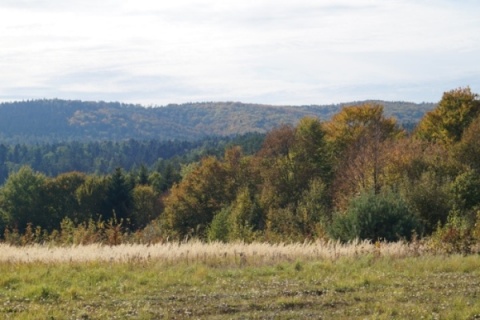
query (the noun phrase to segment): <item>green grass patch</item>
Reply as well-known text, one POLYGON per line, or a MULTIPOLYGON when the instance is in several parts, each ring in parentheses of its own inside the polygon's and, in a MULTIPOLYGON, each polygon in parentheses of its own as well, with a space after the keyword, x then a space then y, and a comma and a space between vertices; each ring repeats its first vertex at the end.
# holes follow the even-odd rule
POLYGON ((258 319, 269 318, 282 319, 305 318, 344 319, 437 319, 473 319, 480 316, 480 259, 476 256, 459 256, 454 255, 399 258, 365 256, 357 258, 343 258, 335 261, 325 260, 280 262, 276 265, 219 267, 200 262, 171 264, 156 260, 136 262, 69 262, 47 263, 0 263, 0 319, 94 319, 117 318, 144 319, 179 319, 186 318, 209 319, 258 319))

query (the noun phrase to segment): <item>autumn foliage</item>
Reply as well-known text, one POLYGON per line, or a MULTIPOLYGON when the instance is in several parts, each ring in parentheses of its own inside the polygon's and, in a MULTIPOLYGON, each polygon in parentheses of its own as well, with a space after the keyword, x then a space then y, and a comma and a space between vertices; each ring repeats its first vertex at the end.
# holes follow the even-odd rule
POLYGON ((193 238, 209 241, 301 241, 319 239, 338 239, 344 241, 359 239, 394 241, 425 237, 447 241, 450 234, 469 236, 469 249, 480 236, 477 231, 480 208, 480 149, 478 138, 480 131, 480 104, 477 96, 468 87, 445 92, 437 107, 426 115, 413 133, 409 134, 392 118, 384 115, 382 106, 374 103, 347 106, 326 122, 310 117, 302 118, 295 126, 285 125, 278 127, 267 134, 260 150, 254 154, 245 155, 239 146, 232 146, 221 156, 208 156, 182 167, 181 176, 170 188, 165 187, 159 174, 143 168, 134 177, 118 169, 107 177, 75 173, 49 178, 26 168, 11 175, 0 191, 0 206, 4 230, 25 230, 28 224, 38 225, 50 232, 58 228, 65 217, 80 226, 89 221, 119 219, 123 231, 151 241, 182 240, 193 238))

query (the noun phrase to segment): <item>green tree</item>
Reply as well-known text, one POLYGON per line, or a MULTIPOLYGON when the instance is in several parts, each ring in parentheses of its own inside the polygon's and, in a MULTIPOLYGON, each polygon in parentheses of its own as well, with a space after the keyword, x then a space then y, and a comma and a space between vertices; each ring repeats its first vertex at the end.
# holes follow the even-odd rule
POLYGON ((472 122, 469 126, 463 133, 462 137, 459 143, 454 146, 453 151, 453 155, 456 160, 462 165, 474 170, 480 171, 480 138, 480 115, 472 121, 472 122))
POLYGON ((218 241, 226 243, 230 240, 231 225, 230 222, 230 207, 226 207, 221 209, 218 213, 215 214, 210 225, 207 230, 207 239, 210 241, 218 241))
POLYGON ((372 192, 368 192, 351 199, 347 209, 344 213, 337 213, 334 217, 330 230, 331 236, 344 242, 351 241, 356 239, 378 241, 376 240, 397 241, 405 238, 410 239, 413 231, 421 233, 421 225, 417 217, 410 209, 406 202, 397 193, 388 192, 376 194, 372 192))
POLYGON ((69 173, 62 174, 52 179, 48 179, 45 184, 44 200, 46 204, 45 210, 51 218, 53 224, 48 227, 58 229, 62 220, 67 217, 75 221, 77 221, 83 217, 79 214, 80 208, 76 195, 76 190, 85 182, 86 176, 85 174, 77 172, 71 172, 69 173))
POLYGON ((331 222, 331 201, 329 191, 326 184, 319 178, 317 178, 310 181, 308 189, 304 191, 297 207, 296 206, 297 224, 302 235, 306 238, 313 238, 324 237, 325 235, 327 225, 331 222))
POLYGON ((304 190, 299 200, 296 204, 290 204, 286 207, 280 208, 270 207, 267 213, 267 222, 266 222, 268 238, 281 241, 302 241, 306 239, 323 238, 326 236, 326 228, 329 224, 331 219, 330 208, 330 199, 326 186, 319 177, 310 181, 307 189, 304 190))
POLYGON ((284 208, 290 205, 296 206, 304 190, 308 187, 311 180, 319 178, 328 184, 331 180, 332 168, 332 162, 331 153, 326 142, 322 124, 318 119, 306 117, 301 120, 296 127, 284 126, 269 133, 266 137, 265 142, 258 155, 258 161, 260 165, 259 171, 262 179, 261 195, 260 200, 267 212, 269 207, 284 208))
POLYGON ((272 207, 286 207, 288 203, 293 202, 296 196, 297 189, 292 186, 293 180, 291 152, 295 139, 295 128, 289 125, 283 125, 274 129, 267 134, 261 149, 259 151, 255 160, 256 170, 261 177, 260 181, 261 185, 260 190, 260 202, 264 210, 267 211, 272 207))
POLYGON ((151 173, 148 178, 148 184, 152 186, 156 193, 161 194, 163 191, 164 193, 164 183, 163 178, 159 172, 155 171, 151 173))
POLYGON ((265 218, 262 210, 251 191, 247 188, 241 188, 239 191, 235 200, 230 206, 229 229, 229 240, 242 240, 248 242, 254 241, 255 232, 265 229, 265 218))
POLYGON ((424 172, 419 178, 411 181, 407 181, 401 187, 401 192, 403 197, 408 204, 415 212, 417 216, 421 219, 424 226, 425 233, 429 234, 433 232, 439 223, 445 223, 452 208, 450 185, 451 181, 450 178, 431 170, 424 172))
POLYGON ((52 226, 53 222, 51 218, 45 210, 45 184, 47 179, 43 174, 33 171, 29 166, 23 166, 18 172, 11 174, 0 191, 0 206, 5 215, 6 223, 23 231, 29 222, 30 223, 47 228, 52 226))
POLYGON ((138 174, 137 181, 138 184, 141 185, 148 185, 149 183, 149 173, 147 168, 143 163, 140 167, 138 174))
POLYGON ((165 192, 166 191, 172 187, 175 183, 179 182, 181 178, 179 172, 176 170, 171 162, 168 162, 163 171, 160 172, 162 179, 163 183, 160 187, 161 191, 165 192))
POLYGON ((451 188, 452 196, 454 204, 452 208, 463 215, 461 216, 470 216, 470 218, 476 218, 476 213, 480 208, 480 173, 474 170, 469 170, 457 176, 453 182, 451 188))
POLYGON ((293 162, 295 174, 301 184, 313 179, 319 178, 325 183, 330 183, 332 174, 332 162, 331 151, 326 140, 326 133, 320 120, 310 117, 306 117, 301 119, 295 128, 294 139, 294 143, 291 149, 291 158, 293 162))
POLYGON ((137 185, 133 190, 133 204, 132 219, 136 222, 135 227, 138 228, 142 228, 150 222, 159 216, 159 207, 157 203, 158 197, 154 190, 151 186, 141 185, 137 185))
POLYGON ((107 205, 107 200, 108 180, 104 177, 93 175, 88 175, 83 184, 78 187, 75 192, 76 198, 79 205, 79 212, 77 218, 79 222, 87 221, 91 218, 97 218, 100 216, 105 216, 112 213, 111 212, 107 205))
MULTIPOLYGON (((106 196, 107 209, 108 211, 104 213, 104 219, 107 220, 112 218, 114 214, 118 220, 124 219, 125 220, 129 219, 133 205, 132 196, 132 187, 123 172, 121 168, 116 168, 114 172, 110 177, 108 181, 106 196)), ((134 220, 130 222, 135 223, 134 220)))

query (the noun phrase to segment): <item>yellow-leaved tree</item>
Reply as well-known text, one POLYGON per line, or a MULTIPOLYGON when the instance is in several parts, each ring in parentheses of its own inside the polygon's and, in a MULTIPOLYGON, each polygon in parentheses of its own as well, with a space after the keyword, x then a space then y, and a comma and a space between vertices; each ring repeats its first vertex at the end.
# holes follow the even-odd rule
POLYGON ((394 118, 384 117, 383 106, 375 103, 367 103, 343 108, 340 112, 333 116, 331 120, 325 124, 326 138, 332 149, 336 165, 334 186, 336 197, 336 204, 341 207, 350 196, 362 191, 372 190, 376 193, 380 192, 383 176, 383 170, 386 160, 383 150, 386 142, 404 136, 404 131, 400 129, 394 118))
POLYGON ((444 93, 437 107, 425 115, 419 124, 415 133, 416 137, 434 142, 438 142, 450 145, 459 141, 462 137, 464 131, 480 113, 480 102, 478 94, 472 92, 470 88, 466 87, 452 90, 444 93))

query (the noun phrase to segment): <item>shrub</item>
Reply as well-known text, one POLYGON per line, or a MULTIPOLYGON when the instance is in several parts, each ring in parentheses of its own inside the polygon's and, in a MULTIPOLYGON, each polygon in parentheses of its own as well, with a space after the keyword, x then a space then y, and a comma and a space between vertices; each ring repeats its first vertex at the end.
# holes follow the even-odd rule
POLYGON ((465 217, 462 217, 455 213, 452 213, 448 218, 447 222, 443 226, 439 224, 436 231, 432 235, 429 240, 429 248, 437 253, 444 253, 448 254, 459 253, 466 254, 471 253, 474 242, 473 232, 474 230, 465 217))
POLYGON ((356 239, 378 241, 376 240, 391 241, 397 241, 403 239, 410 240, 413 232, 420 233, 421 229, 421 225, 418 218, 409 208, 407 204, 398 194, 391 192, 376 194, 369 192, 360 195, 350 200, 347 208, 344 213, 337 213, 334 217, 330 229, 330 233, 333 238, 346 242, 356 239))

